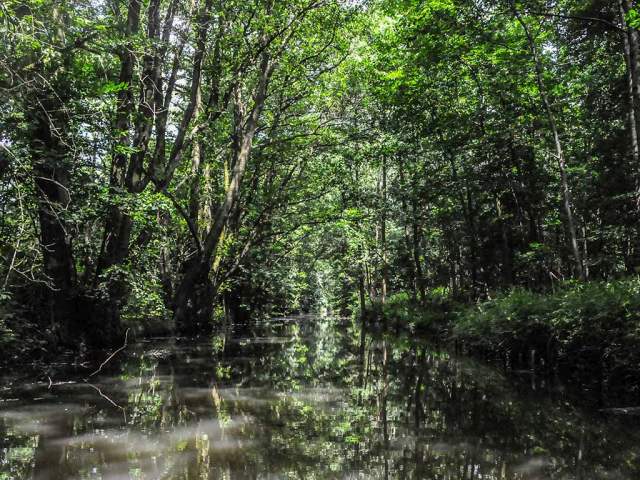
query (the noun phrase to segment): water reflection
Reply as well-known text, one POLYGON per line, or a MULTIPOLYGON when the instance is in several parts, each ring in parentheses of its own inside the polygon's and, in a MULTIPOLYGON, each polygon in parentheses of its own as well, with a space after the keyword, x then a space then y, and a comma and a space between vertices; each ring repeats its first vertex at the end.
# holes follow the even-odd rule
POLYGON ((206 342, 187 339, 150 341, 130 346, 118 365, 114 362, 91 384, 83 383, 82 375, 62 372, 49 382, 0 390, 0 479, 280 479, 477 479, 640 479, 640 436, 629 422, 577 409, 562 399, 531 389, 527 382, 507 381, 500 373, 467 360, 459 360, 414 338, 371 333, 348 321, 328 318, 300 317, 242 326, 216 335, 206 342))

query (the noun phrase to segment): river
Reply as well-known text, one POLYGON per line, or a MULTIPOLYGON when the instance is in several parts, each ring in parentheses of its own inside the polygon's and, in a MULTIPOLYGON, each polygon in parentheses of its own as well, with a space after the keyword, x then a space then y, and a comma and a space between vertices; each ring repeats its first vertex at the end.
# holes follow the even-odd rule
POLYGON ((15 479, 392 479, 521 479, 640 479, 640 422, 631 417, 613 415, 591 408, 556 384, 552 386, 526 375, 508 376, 476 361, 456 357, 414 335, 367 332, 351 320, 313 316, 274 319, 226 329, 207 339, 156 339, 131 342, 95 375, 88 377, 99 363, 49 365, 36 381, 30 380, 29 367, 20 372, 3 372, 0 387, 0 480, 15 479))

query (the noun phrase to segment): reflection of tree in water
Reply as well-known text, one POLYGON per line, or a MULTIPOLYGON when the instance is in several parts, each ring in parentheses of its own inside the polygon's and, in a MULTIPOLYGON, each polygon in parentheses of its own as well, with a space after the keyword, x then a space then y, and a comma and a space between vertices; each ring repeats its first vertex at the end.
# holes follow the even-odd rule
POLYGON ((604 424, 585 417, 558 403, 514 394, 513 389, 502 377, 491 370, 466 362, 458 361, 414 343, 398 339, 391 342, 389 404, 388 419, 393 426, 391 442, 392 472, 400 472, 413 478, 541 478, 537 475, 553 474, 561 478, 580 478, 584 472, 590 472, 588 478, 604 478, 619 471, 623 478, 635 478, 638 472, 636 447, 621 435, 609 429, 606 436, 604 424))
POLYGON ((117 377, 98 378, 100 389, 126 411, 126 426, 121 412, 83 384, 56 387, 42 400, 44 409, 33 402, 0 411, 3 447, 0 478, 109 478, 226 479, 263 478, 269 474, 281 478, 356 478, 359 472, 366 478, 509 479, 561 478, 639 478, 638 438, 616 425, 588 415, 523 387, 521 392, 493 370, 448 355, 412 338, 393 336, 343 321, 313 318, 297 322, 286 319, 218 333, 208 342, 181 340, 169 343, 145 344, 130 349, 117 377))

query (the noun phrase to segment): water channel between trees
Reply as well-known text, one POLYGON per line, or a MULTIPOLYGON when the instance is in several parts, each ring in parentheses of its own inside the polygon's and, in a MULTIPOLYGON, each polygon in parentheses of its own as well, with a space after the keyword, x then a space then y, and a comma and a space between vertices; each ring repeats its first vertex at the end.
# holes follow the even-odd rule
POLYGON ((371 479, 640 479, 640 431, 635 417, 619 416, 579 404, 581 400, 524 375, 514 378, 477 362, 456 357, 413 335, 366 332, 352 320, 304 315, 233 327, 208 339, 158 339, 132 342, 97 374, 85 381, 96 365, 50 365, 37 381, 25 382, 25 372, 4 372, 0 386, 0 479, 371 479))

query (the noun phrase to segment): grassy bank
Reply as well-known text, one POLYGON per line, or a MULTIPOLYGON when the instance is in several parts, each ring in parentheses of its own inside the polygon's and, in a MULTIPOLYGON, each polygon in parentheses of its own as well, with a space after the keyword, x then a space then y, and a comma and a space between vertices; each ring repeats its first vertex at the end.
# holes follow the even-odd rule
POLYGON ((436 334, 438 339, 450 342, 465 353, 499 363, 510 369, 533 369, 537 371, 560 375, 595 390, 599 390, 603 397, 634 399, 640 394, 640 280, 636 277, 618 281, 563 285, 556 292, 544 294, 518 289, 503 293, 492 299, 471 306, 456 304, 441 294, 429 298, 425 306, 418 306, 406 295, 391 297, 384 307, 376 306, 377 314, 383 313, 389 322, 424 329, 436 334))

